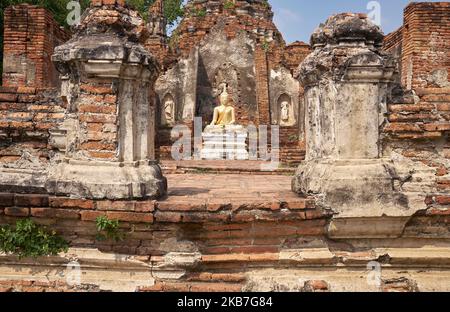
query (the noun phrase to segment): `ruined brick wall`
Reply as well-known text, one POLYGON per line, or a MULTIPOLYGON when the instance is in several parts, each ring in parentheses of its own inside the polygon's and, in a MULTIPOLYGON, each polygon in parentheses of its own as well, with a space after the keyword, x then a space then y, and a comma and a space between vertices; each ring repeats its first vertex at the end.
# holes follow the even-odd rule
POLYGON ((403 33, 404 29, 403 26, 397 30, 385 36, 383 44, 383 50, 384 50, 391 54, 396 58, 397 62, 397 67, 398 75, 396 78, 399 82, 401 81, 402 71, 402 57, 403 33))
POLYGON ((233 2, 221 0, 222 1, 193 1, 189 2, 185 9, 186 13, 185 17, 172 36, 170 45, 173 50, 185 56, 187 56, 192 48, 199 45, 202 39, 209 33, 211 28, 218 22, 219 18, 225 17, 226 33, 229 39, 235 38, 239 31, 244 31, 251 33, 256 33, 263 43, 265 37, 273 37, 276 42, 284 46, 284 42, 281 35, 272 20, 273 14, 267 2, 262 0, 251 1, 243 0, 238 0, 233 2))
MULTIPOLYGON (((398 31, 401 31, 401 48, 402 52, 401 63, 402 83, 407 89, 416 88, 425 88, 429 83, 429 77, 432 71, 446 69, 448 73, 450 70, 450 25, 448 22, 450 18, 450 2, 423 2, 421 3, 412 3, 407 6, 404 11, 404 26, 398 31)), ((398 45, 400 33, 395 33, 387 37, 387 49, 389 50, 398 45)))
POLYGON ((303 61, 312 51, 311 46, 303 42, 297 41, 286 46, 284 50, 283 61, 284 65, 293 73, 303 61))
MULTIPOLYGON (((298 275, 308 280, 326 280, 316 290, 368 289, 364 279, 357 285, 349 284, 349 279, 361 280, 361 274, 365 274, 368 261, 385 261, 395 263, 397 272, 399 267, 407 267, 414 263, 420 263, 425 266, 433 261, 445 261, 446 258, 427 253, 424 258, 414 253, 408 255, 408 249, 398 254, 394 247, 391 256, 383 260, 391 251, 387 246, 401 246, 406 240, 411 248, 423 247, 423 240, 431 241, 440 237, 448 237, 448 225, 450 221, 447 209, 432 209, 412 217, 401 236, 372 240, 358 237, 358 246, 372 246, 365 251, 348 249, 354 242, 343 240, 330 241, 327 237, 330 215, 316 208, 311 200, 300 198, 295 202, 274 202, 221 204, 209 203, 203 205, 191 202, 137 201, 102 201, 84 200, 38 194, 22 194, 0 193, 0 224, 13 223, 16 219, 31 216, 36 223, 48 226, 62 235, 76 248, 98 248, 103 252, 111 252, 137 257, 146 264, 146 270, 152 269, 155 285, 138 289, 144 291, 275 291, 290 290, 303 291, 298 275), (125 235, 123 240, 98 240, 95 219, 104 215, 121 222, 120 230, 125 235), (350 278, 342 280, 342 274, 335 275, 336 266, 350 278), (163 273, 174 272, 175 268, 184 273, 177 276, 163 273), (296 280, 290 280, 289 275, 293 275, 296 280)), ((3 281, 0 286, 19 289, 22 281, 3 281)), ((49 289, 65 288, 64 284, 34 284, 49 289)), ((385 290, 397 288, 397 283, 392 284, 384 276, 385 290)), ((444 289, 449 286, 437 286, 426 284, 420 287, 444 289)), ((434 265, 426 268, 428 273, 438 270, 434 265)), ((389 267, 385 266, 382 271, 389 276, 389 267)), ((97 266, 103 260, 96 259, 97 266)), ((413 291, 409 287, 401 291, 413 291)), ((431 274, 431 279, 436 279, 436 275, 431 274)), ((441 202, 445 198, 436 198, 441 202)), ((403 273, 394 273, 398 277, 403 273)), ((410 280, 415 278, 407 275, 410 280)))
POLYGON ((446 1, 436 3, 412 3, 405 8, 404 15, 404 25, 396 31, 385 37, 384 44, 384 49, 396 56, 400 63, 399 72, 402 87, 407 90, 413 89, 415 94, 399 89, 394 89, 390 100, 389 113, 389 125, 384 129, 393 137, 399 139, 437 139, 444 138, 450 128, 449 106, 450 96, 448 77, 444 73, 450 71, 450 27, 448 21, 450 17, 450 4, 446 1))
POLYGON ((98 84, 90 83, 81 84, 79 98, 76 112, 79 116, 81 130, 78 136, 76 144, 84 157, 102 160, 112 160, 117 159, 118 155, 117 151, 118 145, 118 128, 117 123, 118 117, 118 113, 116 105, 117 97, 110 83, 96 83, 98 84))
POLYGON ((404 25, 396 31, 385 37, 384 44, 384 49, 394 55, 399 60, 399 81, 401 85, 394 88, 388 102, 387 122, 384 126, 384 150, 394 152, 414 162, 425 164, 431 171, 431 181, 426 188, 427 198, 427 205, 430 211, 438 212, 450 208, 450 198, 449 194, 450 184, 450 146, 449 142, 450 128, 450 83, 447 78, 450 70, 450 26, 448 22, 450 18, 450 2, 438 2, 436 3, 412 3, 405 8, 404 15, 404 25))
POLYGON ((269 86, 269 76, 268 57, 266 52, 261 46, 257 46, 255 50, 255 64, 256 78, 255 76, 257 90, 256 97, 258 105, 258 120, 257 124, 266 125, 270 125, 270 109, 269 86))
POLYGON ((45 9, 40 7, 26 4, 21 4, 8 7, 4 13, 4 57, 3 86, 10 86, 51 87, 60 85, 57 72, 51 60, 51 56, 55 47, 69 39, 69 32, 62 28, 53 18, 51 13, 45 9))
POLYGON ((395 55, 398 53, 401 55, 402 48, 403 32, 404 31, 403 26, 401 27, 395 31, 385 36, 383 49, 395 55))
POLYGON ((389 123, 384 130, 392 137, 399 139, 412 139, 416 140, 423 139, 438 139, 445 138, 450 130, 450 88, 424 88, 422 89, 415 89, 416 98, 409 98, 403 97, 388 105, 389 113, 388 117, 389 123))
POLYGON ((393 89, 388 108, 388 125, 384 128, 390 138, 410 140, 433 140, 438 141, 446 138, 450 129, 450 84, 448 80, 448 73, 450 69, 450 26, 448 22, 450 18, 450 2, 437 2, 435 3, 413 3, 407 6, 404 11, 404 24, 401 28, 385 37, 384 44, 384 50, 393 54, 400 61, 399 74, 402 86, 393 89), (414 93, 410 92, 411 87, 414 93))
POLYGON ((166 20, 164 16, 164 4, 162 0, 157 0, 149 9, 149 16, 147 24, 147 28, 150 35, 145 44, 146 49, 154 56, 156 57, 160 65, 164 67, 167 62, 168 52, 168 46, 167 42, 168 40, 166 32, 166 20))
POLYGON ((60 98, 56 89, 38 89, 30 87, 0 87, 0 166, 20 166, 21 159, 26 162, 30 162, 30 166, 34 160, 36 166, 45 166, 49 161, 51 154, 51 149, 49 145, 50 129, 55 128, 58 124, 62 122, 65 116, 65 108, 63 103, 60 98))
MULTIPOLYGON (((449 138, 450 132, 450 88, 431 88, 415 89, 416 96, 413 98, 403 97, 388 105, 388 121, 384 128, 385 134, 384 151, 392 151, 410 160, 427 166, 431 171, 430 181, 425 189, 427 196, 427 206, 433 210, 446 209, 450 208, 450 142, 449 138)), ((416 189, 422 189, 421 181, 417 181, 416 189)))
POLYGON ((325 232, 326 214, 314 208, 314 203, 303 197, 295 201, 283 202, 276 200, 251 204, 241 201, 232 202, 234 207, 211 203, 160 201, 147 200, 143 201, 120 201, 73 199, 68 197, 58 197, 45 194, 17 194, 0 192, 0 224, 4 224, 13 219, 7 217, 34 217, 37 224, 52 220, 53 227, 76 247, 97 247, 104 251, 111 251, 136 255, 163 256, 167 252, 164 245, 175 238, 178 231, 183 231, 181 241, 193 241, 200 252, 206 255, 213 255, 231 253, 241 253, 258 254, 277 251, 280 247, 279 238, 299 235, 310 236, 321 235, 325 232), (107 216, 111 219, 119 220, 122 224, 126 239, 118 242, 111 240, 102 241, 96 239, 95 219, 100 216, 107 216), (274 231, 266 231, 270 227, 274 231), (250 240, 250 234, 255 237, 250 240))

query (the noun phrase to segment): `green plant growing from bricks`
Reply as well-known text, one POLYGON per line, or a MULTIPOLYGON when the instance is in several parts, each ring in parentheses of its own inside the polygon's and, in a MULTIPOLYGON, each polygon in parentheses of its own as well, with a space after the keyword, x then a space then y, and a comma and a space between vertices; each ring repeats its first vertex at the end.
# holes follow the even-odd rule
POLYGON ((98 233, 97 236, 97 240, 103 241, 104 240, 111 239, 115 241, 120 241, 124 239, 124 233, 121 232, 120 228, 120 224, 118 220, 111 220, 107 217, 105 216, 101 216, 96 219, 96 228, 98 233))
POLYGON ((54 231, 49 232, 45 227, 38 226, 31 219, 23 219, 17 221, 14 228, 8 225, 2 226, 0 228, 0 250, 8 254, 13 254, 19 256, 20 258, 29 257, 34 257, 56 255, 61 252, 66 252, 68 249, 68 243, 54 231))

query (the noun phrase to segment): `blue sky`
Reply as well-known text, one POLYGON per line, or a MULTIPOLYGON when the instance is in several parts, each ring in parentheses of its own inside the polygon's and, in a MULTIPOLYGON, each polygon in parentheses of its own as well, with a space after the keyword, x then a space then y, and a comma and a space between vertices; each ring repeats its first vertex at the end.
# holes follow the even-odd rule
MULTIPOLYGON (((320 23, 325 21, 332 14, 345 12, 368 13, 367 5, 371 0, 269 0, 273 8, 275 15, 274 20, 279 29, 282 33, 287 43, 290 43, 297 40, 308 42, 311 34, 320 23)), ((403 10, 410 1, 408 0, 378 0, 381 11, 381 26, 386 35, 401 26, 403 22, 403 10)))

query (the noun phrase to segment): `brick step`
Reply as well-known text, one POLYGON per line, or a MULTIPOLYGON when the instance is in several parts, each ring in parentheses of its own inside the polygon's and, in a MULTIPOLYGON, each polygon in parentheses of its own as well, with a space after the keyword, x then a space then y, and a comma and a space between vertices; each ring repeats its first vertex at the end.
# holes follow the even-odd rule
POLYGON ((284 160, 292 160, 301 161, 305 158, 304 157, 294 156, 296 157, 292 156, 287 156, 281 155, 280 157, 284 160))
POLYGON ((163 172, 165 175, 170 174, 202 174, 213 175, 242 174, 249 174, 257 176, 265 176, 286 175, 293 176, 295 172, 297 166, 301 162, 286 162, 284 163, 290 167, 284 170, 278 169, 274 171, 261 171, 239 170, 219 170, 203 168, 197 168, 199 169, 191 168, 185 168, 167 169, 163 168, 163 172))
POLYGON ((297 151, 293 150, 291 151, 280 151, 280 154, 284 154, 299 155, 305 155, 305 152, 303 151, 297 151))
POLYGON ((290 175, 295 172, 295 168, 283 166, 272 171, 264 169, 264 165, 269 165, 269 162, 262 161, 240 160, 187 160, 183 161, 161 160, 161 166, 165 174, 180 173, 180 174, 185 173, 232 174, 250 173, 257 175, 267 175, 286 174, 290 175))
POLYGON ((305 155, 305 154, 289 153, 280 153, 280 156, 293 157, 303 158, 305 155))
POLYGON ((304 155, 303 157, 301 156, 288 156, 280 155, 281 158, 285 160, 290 160, 303 161, 304 159, 304 155))
POLYGON ((296 147, 292 147, 286 146, 288 147, 281 147, 280 150, 286 150, 297 151, 301 152, 304 151, 302 148, 298 147, 294 146, 296 147))
POLYGON ((304 157, 298 156, 292 156, 280 155, 281 159, 286 160, 293 160, 300 161, 304 160, 304 157))

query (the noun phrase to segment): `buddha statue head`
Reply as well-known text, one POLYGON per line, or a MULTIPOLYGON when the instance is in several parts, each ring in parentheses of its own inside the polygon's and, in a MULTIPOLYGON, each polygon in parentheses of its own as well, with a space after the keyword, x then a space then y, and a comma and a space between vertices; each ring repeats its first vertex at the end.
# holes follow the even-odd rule
POLYGON ((220 105, 224 106, 228 106, 229 102, 229 95, 227 89, 228 86, 227 83, 223 83, 222 86, 223 89, 219 97, 219 99, 220 105))

